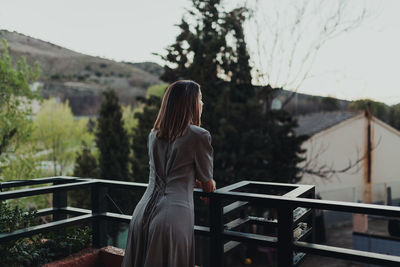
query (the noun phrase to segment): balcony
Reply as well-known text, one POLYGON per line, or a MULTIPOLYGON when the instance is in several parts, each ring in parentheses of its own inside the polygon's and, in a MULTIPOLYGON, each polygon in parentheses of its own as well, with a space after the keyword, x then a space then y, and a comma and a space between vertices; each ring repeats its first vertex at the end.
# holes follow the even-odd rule
MULTIPOLYGON (((196 188, 194 193, 195 199, 202 196, 211 198, 208 208, 208 225, 195 225, 195 235, 203 237, 209 240, 208 253, 203 253, 209 258, 201 265, 210 267, 229 266, 227 259, 229 254, 235 251, 242 244, 255 244, 275 249, 277 266, 300 266, 307 255, 312 254, 328 257, 384 266, 400 266, 400 257, 363 251, 359 250, 318 244, 314 242, 315 230, 314 210, 326 210, 400 218, 400 208, 396 207, 368 204, 321 200, 314 198, 315 191, 314 186, 291 184, 284 184, 250 181, 242 181, 217 190, 213 193, 205 193, 196 188), (248 207, 268 208, 275 211, 272 219, 244 214, 242 210, 248 207), (250 225, 258 225, 272 229, 271 234, 258 234, 243 230, 250 225)), ((0 233, 0 243, 74 225, 85 223, 92 223, 92 248, 102 248, 107 246, 106 234, 108 222, 116 222, 129 223, 131 215, 111 213, 107 211, 108 201, 107 194, 108 188, 119 188, 127 190, 145 191, 147 184, 117 181, 68 177, 51 177, 30 180, 5 182, 0 184, 0 200, 11 199, 43 194, 53 193, 53 206, 38 211, 38 216, 51 215, 54 221, 36 226, 18 230, 8 233, 0 233), (68 206, 67 190, 89 188, 91 192, 91 210, 68 206), (39 187, 11 190, 12 188, 36 185, 44 185, 49 183, 53 185, 39 187)))

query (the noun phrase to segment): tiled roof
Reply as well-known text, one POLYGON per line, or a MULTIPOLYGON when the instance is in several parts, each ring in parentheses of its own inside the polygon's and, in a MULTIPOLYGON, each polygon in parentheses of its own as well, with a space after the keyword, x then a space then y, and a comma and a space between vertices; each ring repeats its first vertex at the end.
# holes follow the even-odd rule
POLYGON ((331 127, 341 122, 351 118, 360 114, 360 112, 340 111, 333 111, 331 112, 319 112, 298 116, 296 118, 298 122, 298 126, 295 130, 297 135, 307 135, 311 136, 315 134, 331 127))

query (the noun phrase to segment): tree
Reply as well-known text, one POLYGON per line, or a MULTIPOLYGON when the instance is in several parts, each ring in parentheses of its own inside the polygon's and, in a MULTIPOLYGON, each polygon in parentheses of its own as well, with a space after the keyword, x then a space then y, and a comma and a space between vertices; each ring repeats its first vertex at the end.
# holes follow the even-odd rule
POLYGON ((44 101, 39 112, 36 116, 34 122, 34 139, 42 149, 43 157, 44 158, 52 162, 53 168, 53 175, 65 175, 70 167, 73 165, 77 151, 82 141, 89 143, 91 142, 92 138, 88 131, 86 119, 75 120, 71 110, 68 104, 68 101, 64 103, 59 103, 53 98, 44 101))
POLYGON ((134 181, 137 182, 147 183, 149 174, 149 161, 147 144, 148 142, 148 135, 151 129, 152 129, 158 113, 158 111, 161 105, 161 98, 157 96, 150 95, 150 97, 145 99, 140 100, 144 103, 142 111, 135 114, 135 119, 137 119, 138 125, 133 129, 132 140, 132 146, 133 155, 131 159, 132 165, 132 176, 134 181))
POLYGON ((90 149, 85 142, 82 142, 82 149, 79 153, 78 151, 75 163, 74 171, 73 175, 76 177, 93 178, 97 178, 99 177, 99 173, 97 161, 95 157, 92 154, 90 149))
MULTIPOLYGON (((128 166, 129 160, 129 142, 127 132, 124 127, 121 108, 118 98, 113 90, 103 92, 103 98, 97 123, 96 140, 96 144, 99 151, 99 178, 104 179, 126 181, 130 181, 129 170, 128 166)), ((117 213, 131 213, 132 206, 131 202, 133 197, 133 192, 129 192, 125 190, 110 188, 107 196, 111 205, 109 211, 117 213)), ((113 224, 110 229, 110 234, 113 239, 115 245, 117 245, 118 239, 118 235, 121 225, 119 224, 113 224)))
POLYGON ((364 111, 369 109, 371 111, 372 115, 386 122, 390 121, 389 120, 390 107, 384 104, 385 103, 378 102, 368 99, 362 99, 351 102, 348 107, 348 108, 353 111, 364 111))
POLYGON ((400 130, 400 104, 395 104, 397 105, 393 105, 390 107, 389 118, 389 123, 390 125, 398 130, 400 130))
POLYGON ((161 98, 162 98, 166 89, 168 85, 164 83, 160 84, 158 84, 151 86, 147 89, 146 96, 146 98, 150 98, 150 96, 155 96, 161 98))
POLYGON ((129 145, 127 133, 124 128, 124 124, 122 118, 122 113, 118 98, 114 91, 108 90, 103 93, 104 99, 101 105, 99 116, 97 123, 96 139, 96 143, 99 153, 100 178, 105 179, 128 181, 129 179, 128 167, 129 145))
POLYGON ((40 72, 37 62, 33 67, 27 64, 25 59, 22 56, 16 63, 16 68, 13 67, 13 62, 8 52, 7 42, 3 39, 3 52, 0 53, 0 140, 0 156, 4 155, 4 153, 11 152, 15 150, 19 146, 20 142, 29 137, 32 129, 31 118, 32 113, 31 104, 34 100, 40 98, 38 92, 31 89, 30 85, 38 79, 40 72))
MULTIPOLYGON (((79 152, 77 152, 77 156, 75 162, 73 176, 77 177, 88 178, 99 178, 99 170, 96 158, 92 154, 90 149, 85 142, 82 142, 82 150, 79 152)), ((90 200, 90 195, 91 191, 87 189, 76 189, 78 190, 68 191, 68 199, 72 200, 71 202, 71 206, 80 206, 83 208, 90 209, 91 205, 90 200)))
POLYGON ((243 7, 236 8, 230 11, 224 11, 219 0, 193 0, 193 8, 182 20, 179 26, 181 33, 176 37, 176 42, 167 48, 167 55, 161 57, 166 61, 162 78, 167 82, 172 82, 178 79, 191 79, 197 81, 201 86, 205 106, 203 110, 203 124, 212 134, 214 153, 214 174, 220 186, 232 183, 242 178, 293 182, 298 178, 297 163, 303 160, 300 155, 303 151, 299 148, 304 137, 296 137, 293 130, 297 123, 284 111, 270 111, 270 104, 274 91, 270 86, 256 87, 251 84, 252 78, 243 26, 249 11, 243 7))

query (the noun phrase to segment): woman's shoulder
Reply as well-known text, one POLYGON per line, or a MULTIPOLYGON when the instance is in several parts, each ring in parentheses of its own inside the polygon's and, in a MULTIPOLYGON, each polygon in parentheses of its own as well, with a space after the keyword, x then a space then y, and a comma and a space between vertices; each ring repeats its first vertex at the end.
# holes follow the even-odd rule
POLYGON ((191 124, 189 127, 189 129, 195 136, 210 135, 209 131, 199 126, 198 126, 191 124))

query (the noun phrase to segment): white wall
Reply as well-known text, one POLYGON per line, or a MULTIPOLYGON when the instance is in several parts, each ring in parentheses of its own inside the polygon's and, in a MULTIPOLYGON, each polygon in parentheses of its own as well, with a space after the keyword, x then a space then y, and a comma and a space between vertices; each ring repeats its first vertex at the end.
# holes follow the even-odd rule
MULTIPOLYGON (((307 149, 307 160, 312 162, 312 168, 316 169, 320 166, 325 165, 329 168, 337 170, 345 168, 350 162, 354 163, 365 154, 367 119, 361 114, 334 126, 313 136, 303 144, 303 148, 307 149)), ((373 117, 371 125, 374 149, 372 153, 372 197, 373 202, 386 201, 386 187, 391 185, 393 198, 400 198, 400 133, 384 123, 373 117)), ((358 165, 345 173, 335 175, 329 179, 324 179, 305 173, 300 183, 304 184, 315 184, 317 193, 324 199, 347 201, 362 201, 364 187, 364 163, 361 161, 358 165)), ((304 166, 303 162, 300 167, 304 166)))

